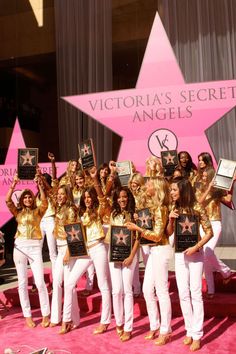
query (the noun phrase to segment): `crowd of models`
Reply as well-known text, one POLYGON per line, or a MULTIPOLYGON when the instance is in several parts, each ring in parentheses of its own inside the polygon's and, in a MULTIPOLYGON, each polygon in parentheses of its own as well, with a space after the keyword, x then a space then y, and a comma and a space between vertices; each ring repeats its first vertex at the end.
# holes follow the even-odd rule
POLYGON ((169 262, 174 255, 174 224, 180 214, 190 214, 198 216, 200 225, 198 242, 183 252, 175 252, 175 271, 180 303, 185 325, 186 335, 182 344, 189 345, 191 352, 200 349, 203 332, 204 313, 202 291, 202 277, 204 272, 207 285, 207 298, 212 299, 215 293, 214 272, 219 272, 223 278, 223 282, 227 283, 233 275, 230 268, 215 256, 214 250, 221 235, 221 203, 231 203, 233 190, 226 192, 215 187, 213 183, 215 172, 211 155, 205 151, 198 156, 198 167, 193 163, 190 155, 186 150, 178 153, 179 162, 171 177, 165 178, 161 160, 151 155, 146 162, 146 172, 144 176, 134 168, 127 187, 121 186, 114 161, 102 164, 98 169, 94 167, 88 170, 82 170, 78 161, 69 161, 66 173, 60 180, 56 178, 55 156, 51 153, 47 154, 52 165, 52 176, 37 171, 35 178, 38 188, 37 196, 29 189, 23 190, 16 206, 11 198, 19 179, 15 176, 6 197, 6 203, 17 222, 13 257, 18 277, 18 289, 21 307, 28 327, 36 327, 31 312, 28 287, 27 264, 31 267, 39 298, 42 317, 41 327, 53 327, 61 324, 60 335, 80 327, 80 311, 78 303, 76 287, 78 281, 86 272, 87 282, 84 295, 88 295, 92 292, 94 274, 96 274, 98 286, 101 293, 102 305, 100 322, 92 332, 96 335, 106 332, 111 321, 112 305, 116 324, 116 333, 122 342, 130 340, 132 336, 134 312, 133 310, 134 298, 140 295, 143 290, 151 330, 144 336, 146 340, 155 340, 155 344, 161 346, 170 342, 172 333, 171 324, 172 312, 168 284, 168 276, 169 262), (122 263, 109 261, 109 245, 111 233, 110 225, 123 226, 135 233, 132 249, 129 255, 122 263), (85 229, 88 257, 70 257, 64 225, 81 221, 85 229), (48 290, 45 284, 42 251, 43 241, 46 236, 52 268, 52 299, 50 308, 48 290), (152 216, 153 227, 150 231, 137 225, 137 211, 148 207, 152 216), (145 270, 142 291, 139 277, 139 259, 141 253, 145 270), (151 244, 140 245, 141 238, 148 240, 151 244))

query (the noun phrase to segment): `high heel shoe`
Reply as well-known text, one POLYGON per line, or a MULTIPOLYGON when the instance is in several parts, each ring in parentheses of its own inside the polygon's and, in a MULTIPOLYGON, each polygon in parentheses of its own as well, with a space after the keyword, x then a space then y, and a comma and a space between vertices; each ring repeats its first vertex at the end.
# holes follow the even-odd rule
POLYGON ((122 325, 120 326, 116 326, 116 332, 119 337, 123 334, 124 330, 124 326, 122 325))
POLYGON ((63 322, 61 328, 59 332, 59 334, 65 334, 71 331, 73 327, 73 326, 72 322, 63 322))
POLYGON ((33 317, 26 317, 26 323, 27 327, 32 328, 36 327, 36 325, 32 318, 33 317))
POLYGON ((145 340, 151 340, 155 339, 156 336, 158 331, 156 330, 151 330, 145 335, 144 339, 145 337, 145 340))
POLYGON ((44 329, 45 328, 49 327, 50 323, 49 317, 48 316, 44 316, 42 320, 41 325, 44 329))
POLYGON ((192 337, 190 337, 186 336, 183 341, 183 344, 186 345, 191 345, 193 340, 192 341, 192 337))
POLYGON ((59 324, 51 322, 50 321, 49 327, 52 328, 57 326, 59 324))
POLYGON ((200 339, 198 340, 193 340, 191 345, 190 348, 191 351, 196 351, 200 349, 201 347, 201 343, 200 339))
POLYGON ((159 334, 158 338, 157 339, 154 343, 159 346, 165 345, 166 344, 171 341, 171 334, 159 334))
POLYGON ((94 329, 93 333, 94 335, 101 334, 106 332, 109 325, 110 324, 104 324, 100 323, 98 327, 94 329))
POLYGON ((122 335, 120 336, 120 340, 123 342, 130 340, 132 336, 132 332, 128 332, 124 331, 122 335))

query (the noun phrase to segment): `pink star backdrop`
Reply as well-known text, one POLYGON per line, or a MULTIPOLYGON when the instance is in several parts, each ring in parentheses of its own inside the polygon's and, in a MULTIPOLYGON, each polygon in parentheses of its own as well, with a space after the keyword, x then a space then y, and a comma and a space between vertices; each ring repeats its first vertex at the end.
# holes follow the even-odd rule
MULTIPOLYGON (((6 222, 12 218, 12 214, 8 210, 5 203, 5 196, 12 182, 15 173, 17 168, 17 158, 18 148, 26 148, 25 143, 23 137, 18 120, 17 118, 15 124, 13 131, 4 165, 0 165, 0 227, 2 227, 6 222)), ((21 190, 28 188, 36 192, 36 184, 32 181, 22 181, 14 188, 19 196, 21 190)), ((67 166, 67 162, 56 162, 57 173, 58 177, 62 175, 65 171, 67 166)), ((51 174, 51 163, 38 162, 42 172, 43 173, 47 172, 47 173, 51 174)))
POLYGON ((212 152, 204 131, 231 110, 236 104, 236 81, 234 80, 186 84, 158 14, 156 14, 137 82, 136 88, 130 89, 64 97, 65 100, 115 132, 123 138, 119 153, 118 160, 132 160, 139 171, 145 171, 145 160, 152 154, 160 157, 160 152, 166 150, 187 150, 192 156, 194 161, 197 161, 197 156, 200 152, 207 151, 212 152))

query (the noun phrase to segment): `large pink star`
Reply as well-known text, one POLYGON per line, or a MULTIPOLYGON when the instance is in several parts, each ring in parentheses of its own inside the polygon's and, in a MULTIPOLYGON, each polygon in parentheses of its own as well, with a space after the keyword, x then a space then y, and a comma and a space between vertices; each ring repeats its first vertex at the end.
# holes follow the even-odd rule
POLYGON ((212 152, 204 131, 212 125, 234 107, 236 103, 236 81, 234 80, 186 84, 158 14, 156 15, 135 89, 105 92, 64 97, 64 99, 118 134, 123 138, 119 154, 118 160, 132 160, 139 171, 144 171, 146 158, 152 154, 159 157, 161 151, 172 150, 188 150, 195 162, 199 153, 205 151, 212 152))
POLYGON ((185 219, 183 222, 179 222, 180 226, 181 224, 182 229, 182 233, 185 233, 186 231, 192 234, 192 228, 195 224, 195 222, 191 222, 188 218, 187 215, 185 219))
POLYGON ((127 245, 127 238, 129 238, 129 235, 123 232, 123 230, 120 230, 120 232, 113 235, 116 237, 116 243, 117 245, 121 244, 122 246, 122 244, 127 245))
MULTIPOLYGON (((8 190, 12 182, 14 176, 17 171, 17 156, 19 148, 26 148, 25 144, 19 123, 17 118, 15 124, 13 131, 4 165, 0 165, 0 227, 2 227, 6 222, 12 218, 12 214, 11 214, 6 206, 5 201, 5 197, 8 190)), ((36 192, 37 189, 34 181, 21 180, 15 189, 15 192, 13 196, 13 201, 18 198, 20 194, 23 189, 29 188, 36 192)), ((57 174, 59 178, 65 171, 67 166, 67 162, 56 162, 57 174)), ((40 168, 42 173, 47 173, 51 174, 51 163, 39 163, 40 168)))

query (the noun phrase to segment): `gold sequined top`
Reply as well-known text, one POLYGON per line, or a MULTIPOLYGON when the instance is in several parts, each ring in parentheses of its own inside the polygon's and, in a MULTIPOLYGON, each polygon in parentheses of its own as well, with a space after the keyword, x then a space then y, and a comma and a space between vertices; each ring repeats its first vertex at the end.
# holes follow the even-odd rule
POLYGON ((80 204, 80 200, 83 193, 83 189, 79 189, 75 186, 72 191, 74 202, 74 204, 78 207, 80 204))
POLYGON ((165 231, 168 220, 168 209, 165 205, 160 207, 156 208, 154 212, 153 213, 154 225, 153 230, 144 230, 143 233, 144 237, 148 240, 156 242, 155 246, 161 245, 165 245, 169 244, 169 237, 167 236, 165 231))
MULTIPOLYGON (((208 216, 211 221, 221 221, 221 202, 226 203, 228 202, 227 197, 227 195, 223 195, 218 197, 214 197, 211 192, 206 196, 206 197, 203 203, 202 202, 202 207, 205 208, 208 216)), ((195 193, 197 201, 199 201, 199 200, 204 193, 204 190, 202 190, 199 188, 197 188, 195 193)))
POLYGON ((87 241, 88 244, 103 238, 105 237, 104 231, 102 226, 102 222, 99 216, 97 219, 98 220, 91 221, 89 216, 87 212, 85 212, 81 218, 82 222, 85 227, 86 231, 86 235, 87 241))
POLYGON ((57 239, 65 240, 66 238, 66 233, 64 229, 64 225, 72 223, 75 223, 77 220, 77 214, 76 207, 74 206, 69 206, 65 204, 61 206, 56 206, 55 213, 55 218, 54 237, 57 239))
MULTIPOLYGON (((53 217, 55 214, 55 208, 53 202, 50 197, 47 197, 48 203, 48 207, 43 217, 45 218, 48 217, 53 217)), ((41 199, 37 196, 36 199, 36 204, 38 208, 42 203, 41 199)))
POLYGON ((18 224, 17 226, 17 230, 15 236, 15 238, 38 240, 42 239, 42 236, 40 228, 40 223, 43 216, 48 206, 48 203, 46 199, 42 201, 40 206, 33 209, 29 208, 24 208, 20 210, 16 208, 15 204, 11 201, 6 202, 7 205, 10 211, 14 216, 15 217, 18 224))

